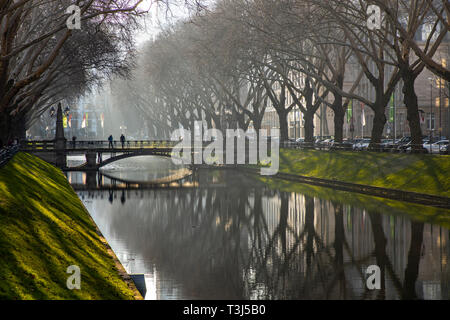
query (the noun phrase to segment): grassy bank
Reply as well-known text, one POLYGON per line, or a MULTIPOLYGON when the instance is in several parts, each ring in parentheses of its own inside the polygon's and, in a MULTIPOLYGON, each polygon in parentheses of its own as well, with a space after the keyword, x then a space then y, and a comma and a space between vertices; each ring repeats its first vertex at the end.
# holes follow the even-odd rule
POLYGON ((334 180, 393 189, 450 197, 450 156, 443 156, 362 152, 358 153, 352 152, 325 152, 313 150, 301 150, 281 149, 280 154, 280 172, 324 179, 334 180))
POLYGON ((98 234, 94 223, 67 181, 62 172, 41 160, 28 154, 19 153, 4 167, 0 169, 0 299, 134 299, 134 293, 119 275, 114 261, 98 234), (67 290, 66 282, 69 275, 65 271, 69 265, 78 265, 81 270, 81 290, 67 290))

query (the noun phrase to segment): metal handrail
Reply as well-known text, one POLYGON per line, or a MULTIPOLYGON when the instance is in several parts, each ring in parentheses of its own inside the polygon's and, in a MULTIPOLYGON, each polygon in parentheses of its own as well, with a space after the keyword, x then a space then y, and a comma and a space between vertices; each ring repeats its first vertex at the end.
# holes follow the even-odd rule
POLYGON ((312 150, 329 151, 350 151, 359 152, 363 151, 380 152, 403 153, 424 153, 440 155, 448 155, 448 145, 446 151, 442 148, 437 149, 431 145, 401 144, 391 142, 389 143, 382 143, 376 144, 372 143, 368 146, 355 147, 355 144, 350 142, 336 143, 328 144, 320 143, 284 141, 280 143, 280 147, 288 149, 312 150))
MULTIPOLYGON (((92 140, 86 141, 80 140, 72 141, 66 140, 66 149, 70 150, 79 149, 120 149, 124 148, 129 149, 161 148, 171 148, 175 146, 178 142, 171 141, 165 140, 142 140, 124 141, 123 146, 121 141, 116 140, 111 142, 104 140, 92 140)), ((40 150, 44 151, 51 150, 55 150, 56 146, 55 141, 51 140, 45 141, 21 141, 21 149, 25 151, 29 151, 40 150)))

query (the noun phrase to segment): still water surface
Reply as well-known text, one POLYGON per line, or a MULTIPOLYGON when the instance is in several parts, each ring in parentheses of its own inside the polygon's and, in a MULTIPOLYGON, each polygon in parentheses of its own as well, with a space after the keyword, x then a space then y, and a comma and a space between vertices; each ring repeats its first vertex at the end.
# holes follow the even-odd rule
MULTIPOLYGON (((263 184, 254 178, 232 170, 210 171, 204 170, 170 188, 150 189, 120 189, 118 185, 100 176, 104 186, 78 192, 80 197, 128 273, 145 275, 147 288, 146 299, 406 299, 450 299, 449 237, 450 233, 442 219, 435 218, 450 213, 420 206, 388 203, 369 197, 354 204, 355 194, 331 191, 334 197, 320 196, 330 193, 330 189, 305 187, 305 192, 280 190, 263 184), (381 269, 382 290, 369 291, 366 286, 366 271, 369 265, 378 265, 381 269), (411 213, 421 213, 428 211, 440 225, 411 220, 411 213)), ((127 178, 127 165, 133 182, 138 172, 143 178, 160 177, 161 173, 172 174, 176 168, 166 163, 156 175, 156 163, 171 161, 148 157, 144 159, 129 159, 115 165, 122 179, 127 178)), ((86 181, 86 177, 79 173, 69 173, 68 177, 74 186, 86 181)))

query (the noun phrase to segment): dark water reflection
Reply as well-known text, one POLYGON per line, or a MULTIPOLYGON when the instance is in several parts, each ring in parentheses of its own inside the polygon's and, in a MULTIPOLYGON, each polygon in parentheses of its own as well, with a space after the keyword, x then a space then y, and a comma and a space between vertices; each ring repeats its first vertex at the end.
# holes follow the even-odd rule
POLYGON ((196 174, 201 188, 190 188, 147 190, 83 191, 79 194, 100 229, 129 273, 146 273, 147 299, 450 299, 449 240, 449 230, 443 227, 412 221, 406 213, 393 215, 388 212, 379 212, 321 199, 298 193, 273 190, 249 177, 234 171, 201 171, 196 174), (369 265, 379 265, 382 273, 382 289, 373 291, 366 289, 366 270, 369 265))

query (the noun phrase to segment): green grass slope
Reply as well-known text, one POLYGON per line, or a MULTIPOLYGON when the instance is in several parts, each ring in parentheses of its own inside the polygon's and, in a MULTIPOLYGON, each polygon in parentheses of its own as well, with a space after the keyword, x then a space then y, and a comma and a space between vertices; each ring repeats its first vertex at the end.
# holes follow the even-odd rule
POLYGON ((358 153, 352 152, 325 152, 313 150, 302 150, 280 149, 280 172, 318 178, 327 179, 374 186, 441 196, 450 197, 450 156, 441 156, 410 154, 400 154, 365 152, 358 153))
POLYGON ((29 154, 19 153, 4 167, 0 169, 0 299, 133 299, 133 292, 119 275, 114 260, 108 253, 107 249, 96 231, 96 227, 86 210, 60 170, 29 154), (66 271, 69 265, 78 265, 81 270, 81 290, 67 290, 66 282, 69 275, 66 271))

